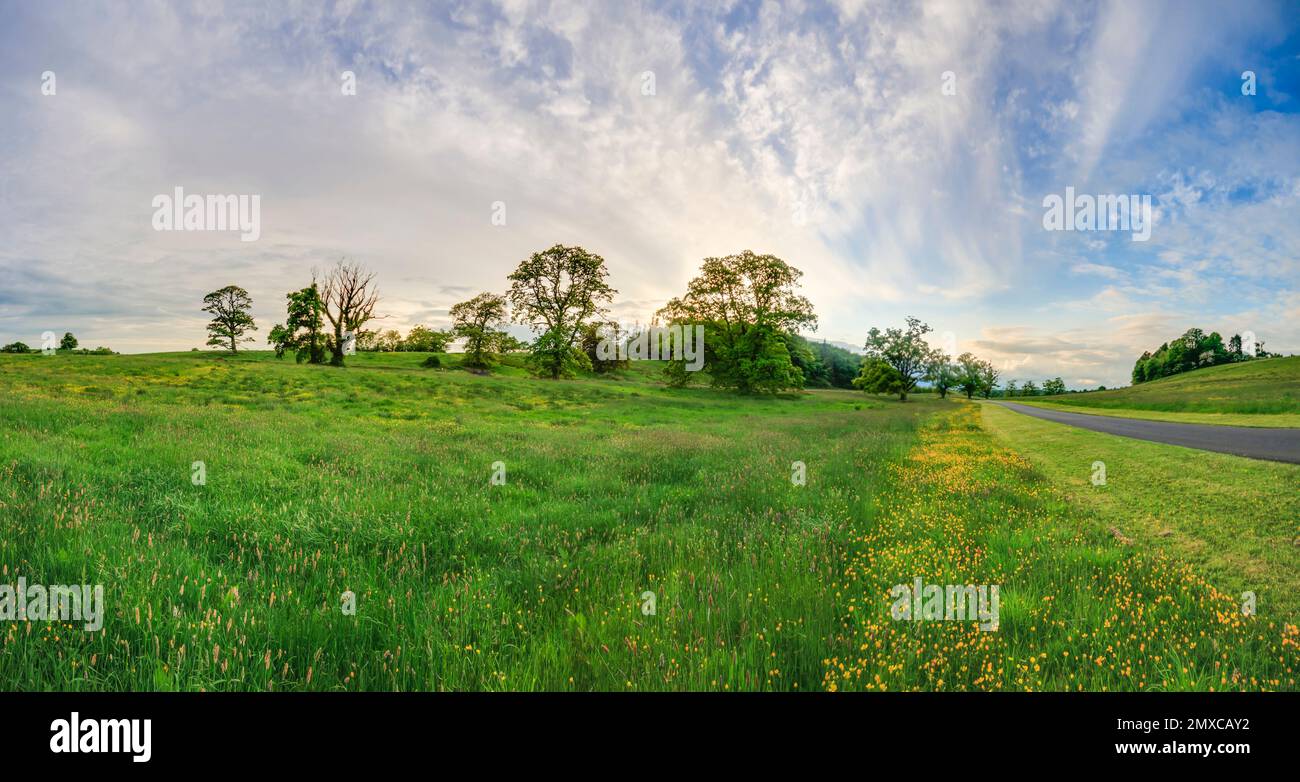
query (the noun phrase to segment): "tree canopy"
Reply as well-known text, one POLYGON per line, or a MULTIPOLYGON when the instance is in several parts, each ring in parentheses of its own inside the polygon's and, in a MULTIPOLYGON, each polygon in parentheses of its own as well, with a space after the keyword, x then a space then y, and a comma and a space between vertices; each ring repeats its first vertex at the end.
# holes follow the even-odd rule
POLYGON ((287 321, 285 325, 275 324, 269 335, 269 341, 274 346, 277 357, 283 356, 286 351, 293 350, 298 363, 305 361, 314 364, 323 364, 326 341, 323 317, 324 306, 316 281, 307 287, 287 294, 287 321))
MULTIPOLYGON (((796 291, 802 272, 773 255, 759 255, 747 250, 735 255, 705 258, 699 274, 688 283, 686 294, 669 301, 657 314, 671 325, 704 326, 704 369, 715 386, 733 388, 743 393, 770 392, 802 387, 806 377, 791 355, 791 336, 801 328, 815 329, 817 320, 810 302, 796 291)), ((670 382, 683 383, 689 380, 682 360, 669 361, 668 370, 670 382)))
POLYGON ((539 333, 530 348, 535 372, 557 379, 587 364, 584 353, 575 347, 575 338, 590 320, 607 314, 606 306, 617 291, 607 284, 608 272, 603 258, 580 247, 568 247, 558 244, 546 250, 534 253, 520 264, 508 278, 512 284, 507 297, 516 322, 530 326, 539 333))
MULTIPOLYGON (((936 352, 925 340, 924 335, 933 329, 915 317, 907 316, 905 329, 891 328, 883 331, 875 327, 869 330, 864 352, 870 362, 883 361, 896 371, 899 399, 905 401, 907 396, 924 376, 936 359, 936 352)), ((869 365, 864 363, 862 371, 867 371, 869 365)))
POLYGON ((464 351, 468 360, 468 365, 477 368, 487 368, 494 359, 493 353, 500 351, 502 337, 507 335, 501 329, 505 322, 507 315, 505 298, 500 295, 484 292, 467 301, 455 305, 448 311, 453 321, 452 331, 456 336, 465 339, 464 351))
POLYGON ((1146 351, 1136 360, 1131 376, 1134 385, 1160 378, 1205 367, 1269 357, 1273 355, 1267 352, 1262 341, 1255 342, 1252 351, 1249 339, 1244 341, 1241 335, 1233 335, 1226 346, 1219 332, 1204 333, 1200 328, 1191 328, 1178 338, 1162 345, 1154 352, 1146 351))
POLYGON ((378 292, 374 284, 374 274, 357 264, 341 260, 326 275, 321 294, 325 314, 332 328, 332 333, 327 338, 327 345, 331 353, 331 365, 344 366, 346 337, 350 335, 355 339, 364 324, 376 317, 374 311, 379 299, 378 292))
POLYGON ((236 353, 238 344, 253 341, 253 337, 246 336, 248 332, 257 330, 253 319, 249 313, 252 301, 247 291, 238 286, 230 285, 205 295, 203 311, 214 315, 206 328, 209 334, 208 346, 227 346, 232 353, 236 353))
POLYGON ((878 358, 871 358, 862 363, 859 374, 853 381, 853 385, 867 393, 884 394, 899 394, 903 399, 903 382, 901 374, 888 362, 878 358))
POLYGON ((945 398, 948 391, 958 386, 960 375, 959 369, 953 362, 951 358, 940 350, 936 350, 931 353, 929 362, 926 366, 924 379, 928 380, 940 397, 945 398))

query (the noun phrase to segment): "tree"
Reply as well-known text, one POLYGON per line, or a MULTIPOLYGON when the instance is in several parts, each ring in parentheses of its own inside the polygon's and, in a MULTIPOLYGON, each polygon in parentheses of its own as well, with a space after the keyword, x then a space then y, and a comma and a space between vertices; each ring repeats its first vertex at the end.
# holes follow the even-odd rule
POLYGON ((77 349, 79 342, 71 332, 66 332, 62 338, 59 349, 69 351, 77 349))
POLYGON ((1263 342, 1257 342, 1254 356, 1248 355, 1242 337, 1235 333, 1225 345, 1222 336, 1216 332, 1205 334, 1200 328, 1191 328, 1178 338, 1162 345, 1154 352, 1145 352, 1136 360, 1131 376, 1134 385, 1187 371, 1270 355, 1263 348, 1263 342))
POLYGON ((379 336, 378 332, 371 330, 361 330, 355 333, 355 346, 357 351, 372 352, 379 350, 379 336))
POLYGON ((1147 374, 1147 368, 1152 356, 1151 352, 1148 351, 1143 353, 1135 363, 1131 376, 1132 383, 1136 385, 1148 379, 1147 374))
POLYGON ((1212 332, 1207 336, 1203 337, 1197 344, 1198 358, 1198 366, 1212 366, 1231 362, 1231 357, 1219 332, 1212 332))
MULTIPOLYGON (((776 256, 745 251, 734 255, 704 258, 699 274, 688 283, 685 295, 670 300, 656 315, 672 326, 704 326, 704 368, 714 386, 733 389, 741 393, 775 393, 785 389, 802 387, 806 377, 794 360, 807 361, 807 356, 789 337, 802 327, 815 330, 817 321, 811 303, 796 291, 803 273, 776 256)), ((666 369, 670 382, 678 385, 688 379, 684 360, 671 360, 666 369)))
POLYGON ((402 349, 413 352, 432 352, 436 353, 445 352, 447 346, 453 337, 452 333, 430 329, 422 325, 415 325, 409 332, 403 343, 402 349))
POLYGON ((787 345, 794 343, 795 347, 790 350, 792 361, 803 372, 805 379, 805 387, 818 387, 853 388, 853 382, 860 370, 863 357, 846 349, 824 342, 811 342, 796 334, 786 334, 787 345))
POLYGON ((979 362, 979 393, 986 399, 990 398, 998 383, 997 383, 1000 373, 991 362, 986 360, 979 362))
POLYGON ((1017 383, 1013 380, 1006 381, 1004 395, 1007 397, 1013 397, 1016 395, 1017 387, 1017 383))
POLYGON ((499 348, 507 315, 507 307, 505 297, 485 292, 452 307, 449 313, 453 321, 452 331, 457 336, 465 339, 465 351, 468 366, 476 368, 486 368, 493 362, 493 353, 499 348))
POLYGON ((935 350, 932 354, 929 363, 926 368, 925 377, 939 394, 941 399, 946 397, 947 392, 958 385, 959 371, 950 358, 940 350, 935 350))
POLYGON ((397 352, 403 349, 403 339, 400 331, 394 329, 390 329, 382 332, 377 336, 377 350, 381 352, 397 352))
POLYGON ((273 348, 277 358, 282 358, 286 351, 291 348, 293 337, 283 324, 278 323, 273 325, 268 335, 268 342, 273 348))
POLYGON ((540 333, 531 346, 535 372, 556 379, 570 373, 574 367, 586 366, 585 355, 575 348, 575 339, 589 319, 606 314, 605 306, 617 292, 607 284, 608 271, 603 258, 580 247, 567 247, 557 244, 546 250, 534 253, 509 275, 512 285, 507 296, 517 322, 528 325, 540 333))
POLYGON ((206 343, 210 346, 228 346, 231 353, 236 353, 238 344, 242 342, 253 342, 253 337, 245 336, 248 332, 257 330, 253 319, 249 313, 252 301, 247 291, 238 286, 230 285, 205 295, 203 310, 214 316, 206 328, 210 336, 206 343))
POLYGON ((961 389, 969 400, 981 389, 981 362, 972 354, 967 352, 960 355, 957 360, 957 387, 961 389))
POLYGON ((867 393, 886 394, 902 393, 903 381, 901 374, 889 363, 881 359, 869 359, 863 362, 858 376, 853 380, 853 385, 867 393))
POLYGON ((23 354, 31 352, 31 348, 23 342, 14 342, 0 347, 0 353, 23 354))
POLYGON ((907 316, 905 329, 891 328, 884 331, 874 327, 869 331, 864 353, 870 360, 883 360, 895 369, 899 376, 899 401, 906 401, 907 394, 913 390, 920 379, 925 376, 928 367, 934 362, 937 351, 931 348, 923 337, 932 328, 915 317, 907 316))
POLYGON ((1044 395, 1058 395, 1066 393, 1066 387, 1062 379, 1059 376, 1053 379, 1046 380, 1043 385, 1044 395))
POLYGON ((618 354, 616 349, 614 358, 603 357, 600 346, 608 340, 608 344, 626 347, 628 340, 633 336, 630 332, 623 330, 619 323, 613 320, 604 322, 592 322, 584 325, 579 340, 581 349, 586 356, 593 370, 598 373, 605 373, 617 369, 626 368, 630 362, 626 353, 618 354), (617 355, 622 355, 621 360, 617 355))
POLYGON ((287 350, 294 350, 297 363, 323 364, 326 342, 323 317, 324 306, 317 283, 313 280, 311 285, 303 289, 286 294, 287 303, 287 323, 283 326, 276 324, 269 334, 269 342, 274 346, 277 357, 282 357, 287 350))
POLYGON ((498 353, 505 354, 517 353, 527 351, 530 347, 529 343, 520 340, 505 332, 502 332, 498 340, 497 349, 498 353))
POLYGON ((345 337, 349 335, 355 336, 364 324, 375 317, 374 310, 378 302, 378 293, 374 285, 374 273, 366 270, 360 265, 340 260, 326 276, 321 295, 325 314, 332 328, 332 333, 327 339, 327 345, 331 353, 331 366, 344 366, 345 337))
POLYGON ((1026 381, 1023 387, 1022 396, 1030 397, 1038 395, 1038 387, 1031 379, 1030 381, 1026 381))

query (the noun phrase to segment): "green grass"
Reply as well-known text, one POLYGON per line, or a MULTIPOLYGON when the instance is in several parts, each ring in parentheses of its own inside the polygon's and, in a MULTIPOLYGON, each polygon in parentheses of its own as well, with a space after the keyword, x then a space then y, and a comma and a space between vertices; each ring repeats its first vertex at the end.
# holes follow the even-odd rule
POLYGON ((846 392, 821 392, 798 398, 740 400, 708 389, 674 390, 635 381, 546 381, 416 369, 422 356, 395 354, 358 359, 345 371, 270 360, 185 354, 102 358, 30 356, 0 359, 0 383, 9 389, 0 407, 0 562, 32 583, 104 582, 110 610, 105 632, 96 636, 48 625, 29 636, 11 623, 0 663, 0 679, 25 688, 148 689, 438 689, 815 688, 821 677, 822 644, 839 619, 827 587, 850 529, 865 522, 888 465, 910 446, 921 407, 888 407, 846 392), (337 606, 345 589, 359 595, 358 616, 344 617, 337 606), (808 487, 791 485, 791 461, 809 465, 808 487), (206 486, 191 485, 191 462, 206 462, 206 486), (506 485, 488 485, 496 460, 506 463, 506 485), (657 615, 641 614, 641 594, 657 594, 657 615), (774 653, 784 673, 769 677, 774 653))
POLYGON ((883 500, 877 523, 858 536, 841 591, 850 598, 842 644, 828 661, 826 684, 831 689, 1223 690, 1261 687, 1294 690, 1300 630, 1273 605, 1267 615, 1243 617, 1235 597, 1220 590, 1183 559, 1121 543, 1109 531, 1110 519, 1076 503, 1052 478, 984 429, 977 404, 958 402, 951 413, 932 417, 923 429, 921 444, 895 470, 894 490, 883 500), (997 632, 981 632, 968 622, 899 623, 889 619, 890 584, 906 583, 919 574, 926 583, 1001 584, 1001 626, 997 632))
POLYGON ((1015 403, 1047 409, 1089 415, 1180 423, 1262 428, 1300 428, 1300 413, 1253 414, 1245 413, 1203 413, 1076 406, 1069 403, 1070 397, 1052 398, 1017 398, 1005 400, 1015 403))
POLYGON ((1105 532, 1106 522, 1062 496, 1045 476, 982 430, 974 406, 931 400, 900 404, 840 390, 752 399, 700 388, 672 390, 656 382, 657 367, 637 363, 618 379, 535 380, 513 361, 493 376, 419 368, 419 353, 356 357, 346 369, 304 366, 254 353, 231 358, 199 353, 149 356, 2 356, 0 371, 0 583, 104 584, 108 611, 102 633, 63 623, 0 622, 0 680, 13 689, 127 690, 468 689, 537 690, 1076 689, 1295 689, 1296 630, 1269 616, 1241 617, 1232 600, 1178 559, 1122 546, 1105 532), (888 587, 920 575, 929 583, 1001 583, 1002 629, 987 633, 961 622, 906 623, 889 620, 888 587), (359 596, 355 617, 338 610, 345 589, 359 596), (790 482, 793 461, 807 463, 807 486, 790 482), (191 463, 205 461, 206 485, 191 484, 191 463), (506 485, 489 484, 496 461, 506 463, 506 485), (657 596, 654 615, 641 612, 645 591, 657 596))
POLYGON ((986 403, 981 406, 985 423, 1001 440, 1023 454, 1076 504, 1102 519, 1139 549, 1166 552, 1191 563, 1222 589, 1236 596, 1247 590, 1256 592, 1260 613, 1293 623, 1300 617, 1300 492, 1300 466, 1252 459, 1108 435, 1023 415, 986 403), (1105 463, 1105 486, 1092 485, 1095 461, 1105 463))
POLYGON ((1205 368, 1125 388, 1014 401, 1115 416, 1225 425, 1300 427, 1300 356, 1260 360, 1205 368))

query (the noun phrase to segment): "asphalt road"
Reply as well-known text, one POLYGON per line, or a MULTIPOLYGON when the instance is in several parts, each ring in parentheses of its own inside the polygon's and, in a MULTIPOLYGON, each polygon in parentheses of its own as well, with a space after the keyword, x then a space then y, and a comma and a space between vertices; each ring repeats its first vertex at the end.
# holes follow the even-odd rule
POLYGON ((1300 428, 1260 428, 1194 424, 1133 419, 1051 410, 1009 402, 994 402, 1017 412, 1055 422, 1115 435, 1259 459, 1295 463, 1300 463, 1300 428))

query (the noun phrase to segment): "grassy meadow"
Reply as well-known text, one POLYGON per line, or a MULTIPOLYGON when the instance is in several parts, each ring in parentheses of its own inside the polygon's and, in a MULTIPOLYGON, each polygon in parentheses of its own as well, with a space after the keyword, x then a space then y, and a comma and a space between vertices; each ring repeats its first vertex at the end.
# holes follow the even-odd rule
MULTIPOLYGON (((513 362, 487 377, 453 369, 422 369, 423 354, 364 354, 344 369, 299 365, 264 354, 181 353, 140 356, 0 356, 0 583, 104 584, 107 610, 103 631, 89 634, 73 623, 0 623, 0 681, 19 690, 473 690, 1294 689, 1300 637, 1294 612, 1241 616, 1236 580, 1177 549, 1126 544, 1112 535, 1114 509, 1087 506, 1060 488, 1052 473, 988 431, 977 404, 928 399, 905 403, 841 390, 751 398, 701 388, 667 389, 647 361, 613 379, 536 380, 513 362), (1001 622, 997 632, 982 632, 969 622, 893 622, 888 588, 920 576, 928 583, 1001 584, 1001 622), (358 597, 355 616, 339 610, 345 590, 358 597), (806 486, 792 481, 795 461, 806 465, 806 486), (206 483, 192 483, 193 463, 202 461, 206 483)), ((1238 521, 1213 540, 1275 532, 1266 522, 1238 521)), ((1285 589, 1284 559, 1263 559, 1285 589)))
POLYGON ((1300 617, 1300 527, 1300 465, 1257 460, 1110 435, 1030 417, 992 404, 982 404, 983 425, 1001 442, 1016 449, 1078 507, 1105 521, 1107 528, 1139 549, 1163 551, 1193 564, 1216 584, 1236 595, 1248 590, 1257 593, 1260 614, 1295 623, 1300 617), (1105 464, 1105 485, 1092 484, 1095 461, 1105 464))
POLYGON ((1189 423, 1268 427, 1300 427, 1300 355, 1209 367, 1120 389, 1024 399, 1014 398, 1016 402, 1076 412, 1189 423))

